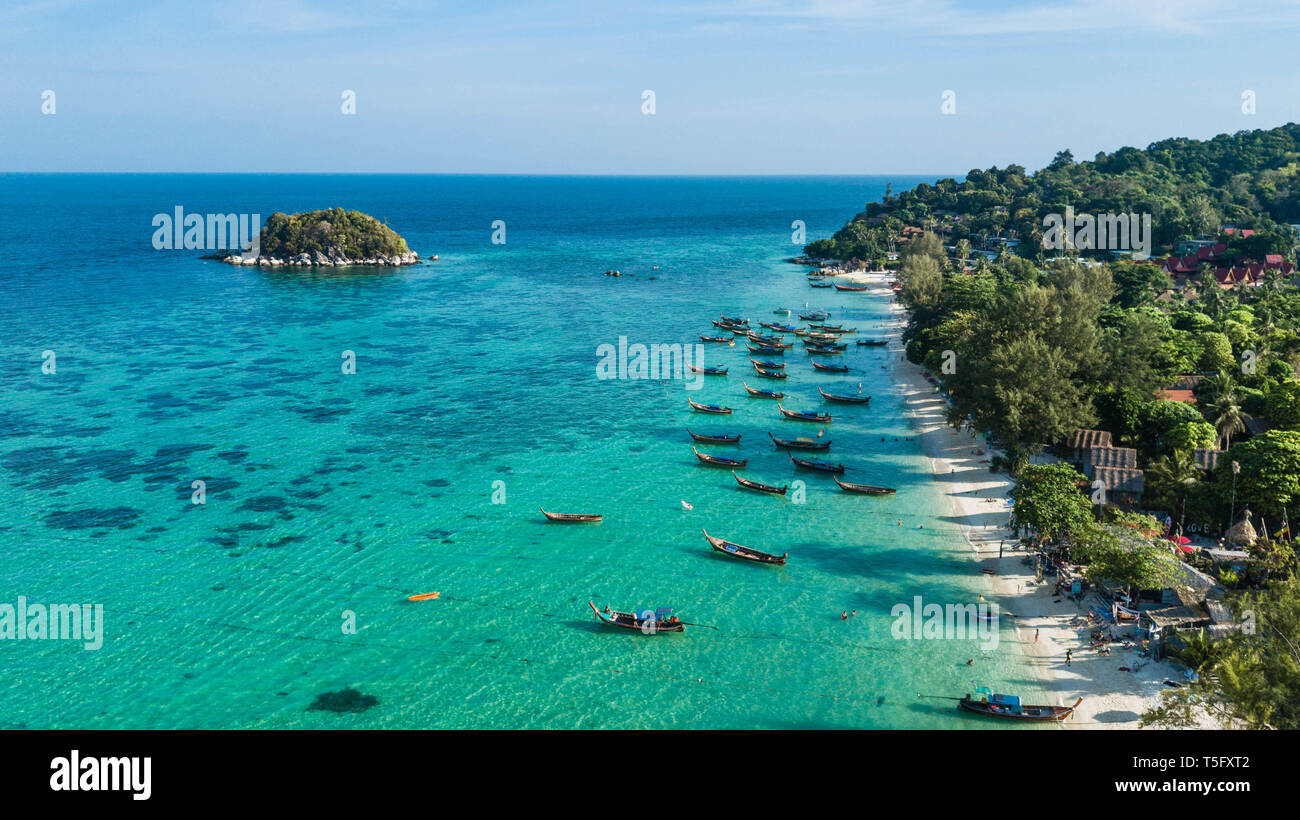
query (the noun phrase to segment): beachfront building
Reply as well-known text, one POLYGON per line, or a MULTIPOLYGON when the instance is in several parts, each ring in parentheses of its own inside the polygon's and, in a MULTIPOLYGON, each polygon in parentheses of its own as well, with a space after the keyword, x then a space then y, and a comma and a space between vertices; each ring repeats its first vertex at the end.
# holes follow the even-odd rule
POLYGON ((1112 447, 1112 436, 1109 431, 1101 430, 1089 430, 1079 429, 1072 432, 1065 440, 1063 445, 1070 455, 1066 457, 1077 466, 1082 467, 1086 462, 1090 450, 1095 447, 1112 447))

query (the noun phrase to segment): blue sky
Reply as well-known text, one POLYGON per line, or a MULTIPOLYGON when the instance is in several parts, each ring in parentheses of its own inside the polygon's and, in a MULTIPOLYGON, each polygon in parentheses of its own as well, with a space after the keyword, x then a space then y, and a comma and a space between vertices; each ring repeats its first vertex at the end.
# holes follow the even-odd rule
POLYGON ((0 171, 150 171, 765 174, 953 173, 1014 162, 1038 169, 1065 146, 1080 157, 1172 136, 1200 137, 1300 120, 1300 76, 1293 57, 1300 20, 1299 2, 1259 2, 1246 9, 1215 0, 1051 0, 1042 3, 950 0, 715 0, 667 2, 642 10, 621 2, 445 2, 269 0, 175 3, 75 0, 6 0, 0 4, 0 171), (343 90, 356 92, 356 115, 340 113, 343 90), (956 114, 941 114, 941 93, 956 92, 956 114), (56 114, 42 115, 42 91, 55 91, 56 114), (642 114, 642 91, 655 91, 656 113, 642 114), (1255 92, 1256 115, 1242 114, 1244 90, 1255 92))

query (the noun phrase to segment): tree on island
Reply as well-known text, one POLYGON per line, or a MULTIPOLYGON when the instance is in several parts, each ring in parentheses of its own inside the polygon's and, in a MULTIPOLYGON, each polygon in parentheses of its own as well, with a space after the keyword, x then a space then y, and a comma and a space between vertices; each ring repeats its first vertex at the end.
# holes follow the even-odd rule
POLYGON ((277 211, 268 217, 261 234, 261 253, 269 257, 288 258, 303 253, 347 258, 353 260, 399 256, 410 253, 406 241, 389 227, 373 217, 355 210, 337 208, 286 215, 277 211))

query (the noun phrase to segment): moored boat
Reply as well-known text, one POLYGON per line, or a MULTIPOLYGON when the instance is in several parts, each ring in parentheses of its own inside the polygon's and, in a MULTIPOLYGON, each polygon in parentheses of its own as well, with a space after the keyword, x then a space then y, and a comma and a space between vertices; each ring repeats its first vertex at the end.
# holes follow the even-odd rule
POLYGON ((755 360, 751 358, 749 360, 752 364, 766 369, 777 370, 784 370, 785 366, 785 362, 779 362, 760 360, 755 360))
POLYGON ((789 458, 795 465, 809 469, 831 473, 842 473, 846 470, 843 464, 832 464, 828 462, 817 459, 803 459, 797 458, 788 453, 789 458))
POLYGON ((704 535, 713 549, 729 556, 766 564, 782 565, 786 563, 788 553, 778 556, 730 542, 718 537, 710 536, 704 528, 703 531, 704 535))
POLYGON ((837 485, 845 491, 863 494, 880 495, 894 494, 896 490, 892 488, 846 482, 842 481, 836 477, 833 477, 837 485))
POLYGON ((753 388, 749 388, 748 385, 742 382, 750 395, 762 398, 773 399, 783 399, 785 394, 782 392, 770 391, 753 388))
POLYGON ((706 375, 726 375, 728 371, 727 367, 716 366, 712 367, 704 367, 692 365, 688 365, 688 369, 692 372, 699 373, 706 375))
POLYGON ((815 311, 817 312, 803 313, 798 314, 798 317, 806 321, 813 321, 820 322, 830 317, 828 312, 815 311))
POLYGON ((599 514, 586 514, 554 513, 546 511, 543 507, 541 510, 546 518, 551 521, 569 523, 597 523, 603 520, 603 515, 599 514))
POLYGON ((747 347, 750 352, 777 355, 784 355, 785 348, 763 345, 746 344, 747 347))
POLYGON ((736 474, 734 470, 732 472, 733 476, 741 487, 753 490, 767 493, 785 495, 788 490, 788 486, 780 486, 770 485, 760 482, 744 478, 736 474))
POLYGON ((799 411, 787 410, 778 403, 778 408, 784 417, 795 420, 816 422, 821 423, 831 423, 832 417, 828 414, 817 413, 816 411, 799 411))
POLYGON ((725 435, 717 435, 699 434, 691 431, 687 427, 687 431, 694 441, 708 443, 739 443, 742 434, 737 434, 733 436, 725 435))
POLYGON ((755 371, 760 375, 766 378, 775 379, 787 379, 787 374, 781 371, 764 369, 756 364, 753 365, 755 371))
POLYGON ((1028 721, 1047 721, 1060 722, 1072 715, 1084 699, 1080 697, 1070 706, 1034 705, 1022 703, 1019 696, 994 693, 986 687, 978 687, 977 694, 984 695, 978 699, 969 693, 957 703, 959 708, 968 711, 988 716, 1008 719, 1028 721))
POLYGON ((868 404, 871 398, 870 396, 848 396, 828 393, 817 387, 819 393, 825 400, 836 402, 858 404, 868 404))
POLYGON ((733 337, 717 336, 711 336, 703 334, 697 334, 702 342, 721 343, 729 344, 733 342, 733 337))
POLYGON ((684 632, 684 625, 673 616, 662 618, 658 612, 637 614, 612 610, 607 606, 602 610, 597 608, 594 603, 589 601, 589 605, 599 620, 607 625, 637 631, 648 635, 684 632))
POLYGON ((768 432, 769 438, 771 438, 775 446, 779 448, 800 450, 807 451, 824 451, 829 449, 831 442, 830 440, 822 441, 815 439, 804 437, 798 437, 794 439, 788 439, 778 438, 768 432))
POLYGON ((834 286, 837 291, 841 291, 860 292, 869 290, 869 286, 852 286, 835 283, 834 286))
POLYGON ((878 339, 857 339, 857 345, 862 346, 885 346, 888 342, 888 340, 878 339))
POLYGON ((821 371, 830 372, 845 373, 849 371, 849 367, 846 365, 833 365, 825 364, 815 361, 810 362, 815 369, 821 371))
POLYGON ((688 398, 688 403, 692 409, 697 412, 716 414, 732 414, 732 408, 716 405, 697 403, 688 398))
POLYGON ((747 464, 749 459, 736 459, 709 455, 700 453, 693 445, 693 451, 696 457, 703 463, 715 466, 721 466, 735 468, 744 468, 747 464))

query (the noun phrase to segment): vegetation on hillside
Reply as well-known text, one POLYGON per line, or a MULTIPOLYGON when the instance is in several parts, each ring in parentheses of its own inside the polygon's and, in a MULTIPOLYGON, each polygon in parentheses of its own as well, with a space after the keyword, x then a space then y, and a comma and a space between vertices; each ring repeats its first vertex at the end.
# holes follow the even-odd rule
POLYGON ((336 208, 287 215, 279 212, 270 215, 261 231, 260 248, 263 255, 285 259, 301 253, 322 254, 332 257, 344 257, 354 260, 393 256, 408 253, 409 249, 404 239, 384 224, 370 216, 355 210, 336 208))

